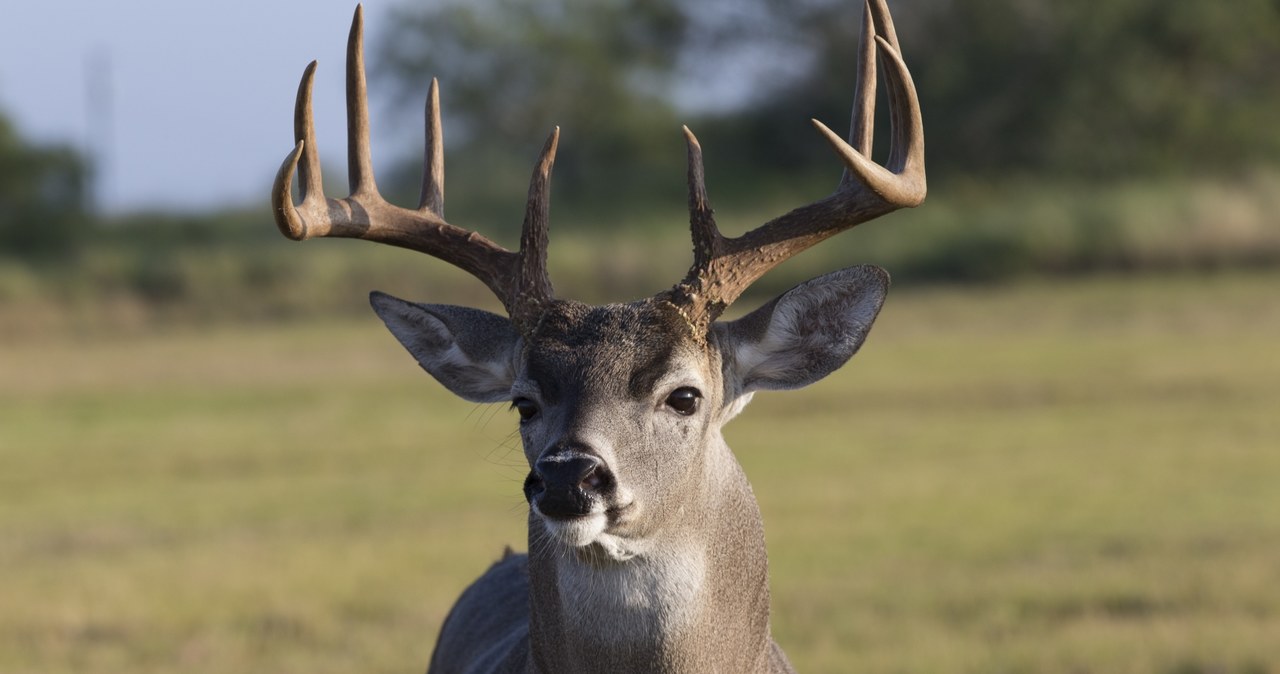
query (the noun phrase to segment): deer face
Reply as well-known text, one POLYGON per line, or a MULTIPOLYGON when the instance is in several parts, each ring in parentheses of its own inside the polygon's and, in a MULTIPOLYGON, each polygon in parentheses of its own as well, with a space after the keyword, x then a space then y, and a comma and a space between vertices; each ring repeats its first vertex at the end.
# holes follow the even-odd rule
POLYGON ((532 333, 523 338, 504 317, 472 309, 410 303, 375 292, 371 303, 393 333, 427 371, 459 396, 477 402, 509 402, 519 415, 524 452, 530 468, 524 487, 535 535, 539 526, 550 544, 596 553, 593 557, 621 562, 643 553, 653 541, 694 516, 719 472, 711 464, 731 460, 719 429, 743 407, 755 390, 798 388, 839 368, 860 346, 883 301, 888 279, 877 267, 855 267, 821 277, 796 287, 740 320, 714 324, 707 333, 699 335, 676 307, 659 299, 596 307, 561 300, 548 305, 532 333))
POLYGON ((695 338, 684 318, 669 304, 648 300, 625 305, 591 307, 574 303, 558 303, 550 307, 526 344, 511 392, 518 412, 525 453, 531 469, 524 490, 536 522, 540 523, 553 542, 576 548, 595 545, 607 556, 620 561, 639 553, 666 522, 665 514, 676 511, 701 491, 711 437, 722 424, 724 392, 718 349, 695 338))

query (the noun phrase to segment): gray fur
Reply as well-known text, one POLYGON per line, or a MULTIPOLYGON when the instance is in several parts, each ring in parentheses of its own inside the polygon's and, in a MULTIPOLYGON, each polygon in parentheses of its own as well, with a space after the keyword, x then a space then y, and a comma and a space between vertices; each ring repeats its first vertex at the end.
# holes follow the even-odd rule
POLYGON ((847 362, 861 346, 882 306, 889 286, 889 275, 879 267, 866 265, 847 268, 806 281, 739 320, 712 326, 728 354, 732 355, 737 387, 744 394, 759 390, 784 390, 804 387, 830 374, 847 362))
POLYGON ((471 402, 496 402, 508 400, 514 373, 513 353, 519 337, 507 318, 484 311, 464 307, 411 303, 380 292, 370 294, 371 306, 395 337, 415 358, 423 368, 453 393, 471 402))
POLYGON ((721 427, 743 407, 754 390, 804 387, 838 368, 859 348, 884 299, 888 276, 874 267, 853 267, 803 283, 740 320, 714 326, 709 334, 695 334, 679 309, 657 298, 599 308, 560 300, 547 306, 536 331, 521 340, 502 318, 470 309, 413 304, 378 294, 372 299, 376 310, 405 347, 450 390, 469 399, 495 399, 506 367, 512 373, 502 398, 528 398, 539 410, 520 429, 528 464, 569 445, 598 454, 617 483, 593 496, 589 515, 565 522, 548 520, 531 507, 528 520, 530 554, 506 556, 466 590, 444 623, 430 666, 430 673, 531 672, 667 672, 792 672, 790 664, 770 635, 768 578, 762 518, 747 478, 721 435, 721 427), (672 390, 693 386, 702 396, 696 412, 684 416, 665 403, 672 390))

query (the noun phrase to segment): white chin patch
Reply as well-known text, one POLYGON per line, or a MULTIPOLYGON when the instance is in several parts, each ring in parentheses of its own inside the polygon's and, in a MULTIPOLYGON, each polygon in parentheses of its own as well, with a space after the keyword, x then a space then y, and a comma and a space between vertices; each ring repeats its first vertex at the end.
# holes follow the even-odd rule
POLYGON ((607 527, 607 516, 602 512, 568 520, 555 520, 539 515, 549 535, 557 541, 567 546, 577 548, 583 547, 597 541, 607 527))

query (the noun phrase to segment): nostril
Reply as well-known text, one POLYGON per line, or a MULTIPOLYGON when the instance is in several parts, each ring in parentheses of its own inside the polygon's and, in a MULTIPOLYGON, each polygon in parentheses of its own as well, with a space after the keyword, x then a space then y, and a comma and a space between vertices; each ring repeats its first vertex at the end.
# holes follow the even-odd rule
POLYGON ((611 472, 603 463, 595 465, 593 470, 584 476, 582 480, 578 483, 578 488, 587 493, 608 493, 615 489, 615 481, 611 472))
POLYGON ((542 479, 538 475, 536 471, 530 471, 524 482, 523 491, 528 501, 532 502, 532 500, 545 491, 545 485, 542 479))
POLYGON ((597 491, 602 487, 604 482, 599 465, 597 465, 587 474, 579 484, 579 487, 585 491, 597 491))
POLYGON ((611 483, 610 472, 599 457, 589 454, 574 452, 550 454, 539 459, 535 464, 527 485, 534 481, 538 482, 539 491, 554 492, 567 491, 597 492, 609 490, 611 483))

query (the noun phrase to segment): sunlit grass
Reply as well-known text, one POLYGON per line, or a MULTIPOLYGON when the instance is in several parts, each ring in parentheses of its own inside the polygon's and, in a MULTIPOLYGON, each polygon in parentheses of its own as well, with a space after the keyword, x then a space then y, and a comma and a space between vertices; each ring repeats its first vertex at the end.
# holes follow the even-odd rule
MULTIPOLYGON (((802 672, 1275 672, 1280 656, 1280 309, 1275 272, 1135 279, 894 293, 864 350, 839 374, 805 391, 762 395, 726 431, 753 481, 765 515, 771 558, 775 634, 802 672)), ((460 590, 509 545, 524 548, 523 463, 507 409, 459 402, 430 381, 372 318, 345 323, 177 331, 161 335, 21 341, 0 352, 0 672, 401 672, 423 670, 440 621, 460 590)))

